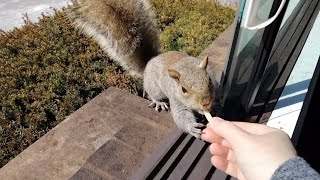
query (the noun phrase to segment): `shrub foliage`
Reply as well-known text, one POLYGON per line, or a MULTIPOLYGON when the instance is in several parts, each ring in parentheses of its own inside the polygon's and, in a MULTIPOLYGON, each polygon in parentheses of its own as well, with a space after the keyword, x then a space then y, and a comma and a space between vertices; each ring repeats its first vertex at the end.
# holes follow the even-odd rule
POLYGON ((206 0, 152 0, 152 2, 161 30, 163 31, 160 36, 163 51, 174 50, 184 51, 190 55, 196 56, 202 52, 207 46, 211 44, 213 40, 229 26, 233 21, 236 12, 233 9, 224 7, 219 4, 206 0))
POLYGON ((2 166, 12 157, 16 155, 43 135, 70 114, 105 89, 112 85, 129 91, 136 94, 141 94, 142 90, 141 81, 128 75, 116 64, 107 57, 101 50, 96 43, 74 30, 66 16, 64 11, 57 11, 53 17, 47 16, 42 16, 40 22, 36 24, 29 22, 26 18, 26 24, 23 28, 0 34, 0 82, 1 86, 0 95, 0 162, 2 166))
MULTIPOLYGON (((38 23, 32 23, 25 17, 25 25, 21 28, 16 28, 12 31, 0 33, 0 147, 0 168, 6 163, 72 113, 102 91, 110 86, 116 86, 138 95, 142 95, 142 81, 127 74, 101 50, 97 44, 74 29, 70 22, 66 17, 66 10, 56 11, 54 16, 42 15, 38 23)), ((183 50, 195 56, 208 45, 233 21, 234 10, 210 3, 204 0, 152 0, 162 33, 161 38, 163 45, 163 50, 183 50)))

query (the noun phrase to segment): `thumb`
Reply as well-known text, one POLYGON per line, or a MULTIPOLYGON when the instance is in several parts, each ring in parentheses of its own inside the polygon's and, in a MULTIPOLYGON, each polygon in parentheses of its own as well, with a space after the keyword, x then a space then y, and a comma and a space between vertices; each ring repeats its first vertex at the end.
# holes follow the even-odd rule
POLYGON ((233 148, 238 146, 239 145, 243 144, 243 143, 249 135, 246 131, 242 130, 242 129, 231 122, 230 121, 226 121, 218 117, 215 117, 211 120, 213 121, 209 124, 211 129, 219 136, 226 140, 233 148))

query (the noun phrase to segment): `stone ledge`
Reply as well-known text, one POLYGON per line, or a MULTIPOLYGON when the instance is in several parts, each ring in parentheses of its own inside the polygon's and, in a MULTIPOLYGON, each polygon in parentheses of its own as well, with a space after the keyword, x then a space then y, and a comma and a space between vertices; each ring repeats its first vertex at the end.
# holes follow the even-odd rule
POLYGON ((163 112, 157 113, 153 110, 148 113, 155 119, 143 117, 145 115, 135 111, 136 107, 148 107, 149 101, 125 92, 113 87, 111 87, 103 92, 79 109, 25 150, 3 167, 0 171, 0 179, 68 179, 83 166, 86 161, 92 154, 109 140, 113 139, 117 133, 119 137, 125 133, 123 129, 126 125, 131 124, 140 123, 142 127, 145 124, 149 128, 159 129, 162 133, 157 133, 159 136, 157 140, 151 139, 148 141, 146 140, 143 145, 152 149, 156 144, 160 142, 173 126, 173 121, 169 113, 163 112), (112 102, 112 96, 121 96, 124 104, 135 104, 132 102, 139 102, 133 107, 128 106, 126 109, 120 108, 112 102), (161 124, 156 122, 160 119, 162 120, 161 124))

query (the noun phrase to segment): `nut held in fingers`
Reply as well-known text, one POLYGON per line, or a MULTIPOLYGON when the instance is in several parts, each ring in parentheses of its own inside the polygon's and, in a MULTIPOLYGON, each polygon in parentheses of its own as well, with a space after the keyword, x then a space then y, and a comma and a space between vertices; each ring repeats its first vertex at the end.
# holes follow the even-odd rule
POLYGON ((212 118, 213 118, 209 112, 208 111, 204 111, 204 114, 209 123, 210 123, 212 118))

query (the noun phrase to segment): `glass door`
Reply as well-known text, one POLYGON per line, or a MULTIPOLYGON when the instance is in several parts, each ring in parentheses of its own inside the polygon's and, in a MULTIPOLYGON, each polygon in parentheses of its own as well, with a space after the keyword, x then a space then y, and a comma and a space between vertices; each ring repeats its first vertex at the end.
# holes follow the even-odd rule
POLYGON ((237 120, 245 118, 251 108, 256 95, 258 87, 270 54, 286 8, 288 4, 286 0, 278 1, 280 0, 242 0, 240 9, 238 15, 234 38, 229 57, 228 62, 225 68, 225 75, 222 80, 222 93, 221 103, 228 112, 222 112, 224 117, 231 120, 237 120))
MULTIPOLYGON (((277 112, 276 105, 282 104, 281 106, 287 105, 286 101, 280 98, 281 94, 288 95, 288 93, 294 94, 289 97, 296 97, 298 91, 302 88, 306 91, 305 97, 302 108, 293 127, 292 141, 296 147, 298 153, 308 161, 314 167, 318 170, 320 169, 320 159, 313 155, 320 150, 314 140, 318 133, 318 128, 320 123, 317 119, 320 113, 319 109, 320 65, 319 52, 317 48, 320 44, 316 37, 319 32, 320 0, 288 0, 284 1, 280 0, 243 0, 238 14, 234 37, 228 60, 221 79, 220 101, 223 105, 222 112, 218 112, 222 117, 229 120, 246 121, 264 123, 273 121, 269 119, 271 112, 277 112), (301 70, 303 76, 295 76, 299 79, 292 80, 292 75, 297 74, 297 69, 301 70)), ((288 119, 292 122, 293 118, 288 119)))
POLYGON ((298 59, 319 12, 320 4, 319 0, 307 0, 303 1, 295 0, 243 0, 238 14, 234 37, 228 61, 225 68, 221 81, 221 90, 220 101, 224 107, 220 113, 225 118, 231 120, 242 120, 262 123, 267 121, 277 102, 290 75, 298 59))

